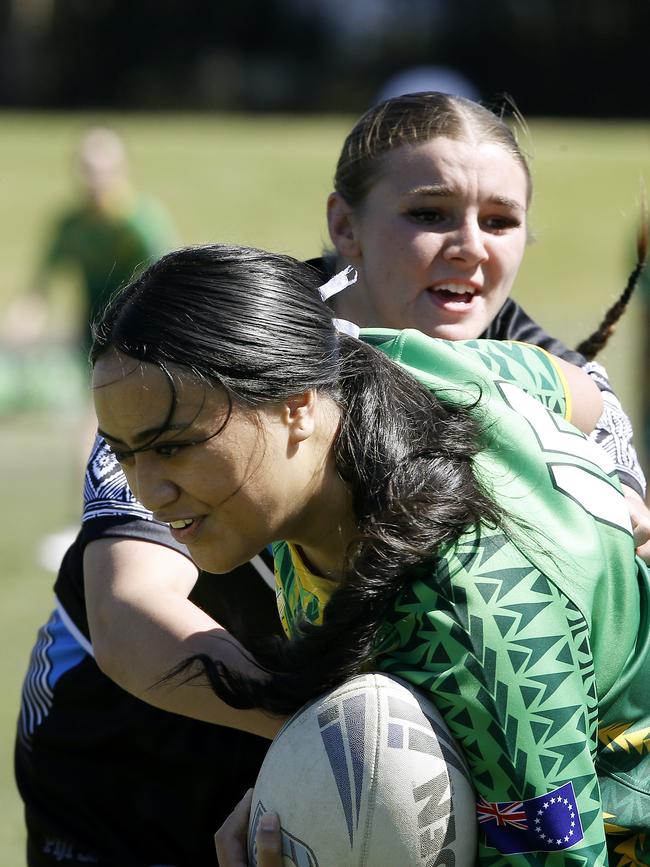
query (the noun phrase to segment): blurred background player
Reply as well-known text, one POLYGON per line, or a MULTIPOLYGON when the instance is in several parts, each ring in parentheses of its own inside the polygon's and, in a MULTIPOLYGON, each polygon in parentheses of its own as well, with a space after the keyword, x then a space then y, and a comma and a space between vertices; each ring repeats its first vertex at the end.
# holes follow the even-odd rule
MULTIPOLYGON (((135 503, 115 462, 93 452, 85 475, 83 524, 43 538, 39 553, 42 565, 59 572, 55 587, 55 610, 38 634, 24 686, 15 757, 16 777, 25 805, 28 867, 85 862, 100 867, 190 867, 214 867, 213 832, 254 779, 267 745, 262 739, 160 711, 128 695, 98 670, 88 635, 83 592, 84 569, 100 580, 111 580, 113 571, 151 569, 158 574, 194 584, 197 572, 181 546, 175 546, 167 530, 135 503), (116 538, 122 542, 116 563, 107 549, 116 538)), ((82 136, 75 162, 83 191, 81 201, 56 218, 32 288, 10 311, 12 341, 29 345, 43 338, 49 310, 46 293, 54 270, 76 271, 82 292, 78 319, 71 328, 75 351, 86 367, 92 318, 113 292, 176 243, 171 221, 158 201, 137 193, 130 179, 124 142, 112 129, 93 127, 82 136)), ((253 567, 242 570, 241 585, 254 606, 256 594, 269 598, 267 609, 273 613, 273 594, 253 567)), ((237 633, 237 624, 228 618, 228 599, 212 602, 237 633)), ((207 604, 198 581, 193 597, 199 605, 207 604)), ((88 429, 81 454, 85 466, 90 447, 88 429)), ((79 481, 75 475, 73 487, 75 507, 78 501, 79 481)), ((248 620, 255 629, 259 621, 252 611, 248 620)))
MULTIPOLYGON (((21 359, 19 370, 29 371, 34 365, 42 365, 49 356, 44 349, 37 352, 35 347, 54 342, 48 332, 52 303, 49 291, 56 273, 61 272, 72 277, 78 290, 75 321, 64 323, 65 334, 71 345, 71 353, 83 370, 79 378, 85 395, 86 357, 90 343, 90 326, 93 318, 114 291, 128 282, 135 273, 175 246, 178 238, 171 218, 158 200, 137 192, 131 179, 125 143, 115 130, 96 125, 88 129, 81 138, 74 154, 74 173, 80 187, 79 199, 54 218, 29 291, 12 305, 3 324, 3 340, 21 359)), ((65 551, 76 535, 77 526, 47 535, 40 541, 38 556, 40 563, 52 572, 57 570, 65 551)), ((80 459, 71 489, 76 522, 79 482, 93 439, 94 419, 84 418, 81 427, 80 459)), ((57 359, 61 354, 61 347, 57 347, 57 359)))
POLYGON ((79 288, 78 320, 72 327, 73 338, 85 352, 88 347, 92 318, 111 294, 130 279, 136 271, 175 246, 177 238, 171 219, 158 201, 138 193, 132 184, 124 142, 114 130, 103 127, 92 127, 83 135, 75 155, 75 172, 81 187, 81 198, 55 218, 37 268, 31 291, 16 302, 10 310, 4 329, 15 342, 39 339, 42 335, 47 315, 46 297, 53 272, 60 270, 69 271, 77 277, 79 288))

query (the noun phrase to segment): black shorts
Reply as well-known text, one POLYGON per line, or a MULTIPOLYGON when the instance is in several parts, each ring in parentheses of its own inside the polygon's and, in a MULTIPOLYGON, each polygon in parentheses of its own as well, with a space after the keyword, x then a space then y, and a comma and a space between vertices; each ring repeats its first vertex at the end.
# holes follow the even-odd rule
POLYGON ((26 808, 28 867, 66 867, 87 864, 103 867, 150 867, 157 864, 178 867, 213 867, 216 863, 213 834, 254 781, 270 741, 243 732, 203 723, 156 709, 127 694, 101 673, 91 656, 86 656, 57 680, 48 712, 27 738, 23 729, 16 740, 15 767, 17 784, 26 808))

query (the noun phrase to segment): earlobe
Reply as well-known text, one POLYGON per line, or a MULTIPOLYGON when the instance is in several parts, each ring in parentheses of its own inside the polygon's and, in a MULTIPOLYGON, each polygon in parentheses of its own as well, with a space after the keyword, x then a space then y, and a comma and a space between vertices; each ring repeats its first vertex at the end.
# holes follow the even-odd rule
POLYGON ((327 215, 330 238, 335 247, 338 254, 348 260, 353 264, 359 259, 361 251, 357 236, 353 209, 339 193, 334 192, 329 195, 327 203, 327 215))
POLYGON ((284 420, 287 427, 291 444, 297 444, 306 440, 313 434, 315 427, 316 396, 314 390, 310 389, 302 394, 291 397, 285 403, 283 414, 284 420))

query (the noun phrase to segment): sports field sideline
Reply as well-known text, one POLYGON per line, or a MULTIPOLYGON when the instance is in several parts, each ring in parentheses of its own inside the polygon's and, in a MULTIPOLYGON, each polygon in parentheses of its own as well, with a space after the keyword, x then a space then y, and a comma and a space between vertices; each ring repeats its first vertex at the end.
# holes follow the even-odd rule
MULTIPOLYGON (((0 159, 3 195, 0 199, 0 310, 26 286, 49 215, 72 196, 70 153, 80 132, 92 122, 112 124, 126 137, 139 189, 161 198, 177 222, 180 242, 231 241, 275 249, 301 257, 317 256, 326 240, 324 207, 341 141, 355 118, 285 118, 237 116, 52 115, 0 113, 0 159)), ((571 345, 591 331, 623 286, 633 254, 641 179, 650 180, 650 124, 534 121, 522 142, 531 156, 535 189, 531 225, 534 237, 514 295, 550 332, 571 345)), ((51 608, 51 576, 36 564, 35 551, 40 537, 78 519, 82 460, 77 448, 80 415, 0 417, 0 460, 4 503, 0 544, 2 579, 0 682, 0 848, 3 864, 19 867, 24 863, 21 806, 13 785, 11 753, 21 680, 35 631, 51 608)), ((643 380, 638 369, 639 303, 632 304, 603 358, 617 391, 634 420, 639 419, 636 396, 643 380)), ((57 332, 75 301, 73 290, 62 279, 54 286, 63 311, 52 327, 57 332)))

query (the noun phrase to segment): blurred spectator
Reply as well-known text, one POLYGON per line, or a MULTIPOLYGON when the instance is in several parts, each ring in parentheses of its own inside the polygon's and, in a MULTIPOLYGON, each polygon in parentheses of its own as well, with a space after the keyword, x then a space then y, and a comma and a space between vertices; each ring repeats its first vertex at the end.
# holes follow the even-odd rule
MULTIPOLYGON (((113 292, 131 279, 134 273, 176 245, 176 234, 170 218, 159 202, 136 192, 131 181, 124 142, 113 129, 93 126, 85 132, 74 155, 74 169, 82 190, 79 200, 54 218, 46 245, 41 253, 30 290, 12 304, 2 323, 0 335, 0 414, 24 410, 51 409, 55 396, 60 408, 84 407, 87 399, 87 385, 84 373, 86 355, 90 344, 91 322, 113 292), (52 305, 50 289, 53 273, 62 270, 74 279, 80 291, 75 322, 70 323, 69 335, 73 345, 70 350, 53 340, 46 330, 52 305), (52 389, 52 378, 58 381, 52 389)), ((57 571, 63 554, 76 535, 78 474, 82 479, 96 424, 94 413, 87 411, 80 422, 79 466, 72 486, 75 525, 44 538, 38 545, 38 560, 45 568, 57 571)))
POLYGON ((75 157, 76 172, 81 183, 81 200, 55 218, 48 241, 40 258, 31 290, 12 305, 4 323, 4 338, 14 343, 34 342, 42 336, 48 312, 47 291, 53 272, 62 269, 76 274, 82 291, 79 307, 79 319, 74 328, 75 338, 82 349, 88 348, 91 319, 115 289, 128 281, 136 270, 175 246, 176 236, 170 218, 158 202, 137 193, 131 183, 124 143, 115 131, 102 127, 93 127, 84 134, 75 157))

